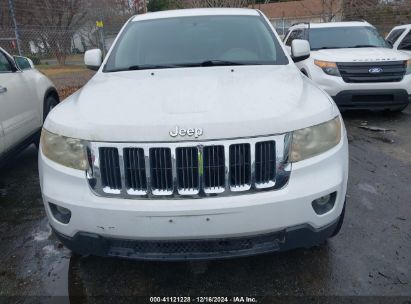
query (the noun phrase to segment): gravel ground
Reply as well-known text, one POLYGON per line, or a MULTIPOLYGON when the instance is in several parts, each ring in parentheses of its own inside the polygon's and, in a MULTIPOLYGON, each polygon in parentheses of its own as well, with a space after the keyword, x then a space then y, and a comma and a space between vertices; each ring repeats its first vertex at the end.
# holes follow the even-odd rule
MULTIPOLYGON (((41 298, 37 297, 54 295, 69 296, 58 300, 74 303, 101 303, 103 298, 90 296, 105 296, 117 303, 128 299, 115 296, 213 296, 217 295, 232 296, 345 296, 351 298, 319 298, 334 303, 340 303, 344 299, 350 303, 411 303, 411 105, 404 113, 396 115, 367 112, 345 113, 344 118, 349 133, 350 149, 350 172, 346 219, 340 234, 322 246, 310 249, 300 249, 289 252, 222 261, 169 263, 138 262, 92 257, 75 257, 59 243, 51 232, 43 209, 39 185, 37 165, 37 150, 32 146, 0 170, 0 247, 0 302, 54 303, 52 298, 41 298), (391 130, 383 132, 375 127, 391 130), (21 296, 13 298, 3 296, 21 296)), ((277 298, 281 302, 293 303, 303 298, 277 298)), ((54 79, 57 85, 66 83, 62 77, 54 79)), ((319 303, 318 299, 308 303, 319 303)))

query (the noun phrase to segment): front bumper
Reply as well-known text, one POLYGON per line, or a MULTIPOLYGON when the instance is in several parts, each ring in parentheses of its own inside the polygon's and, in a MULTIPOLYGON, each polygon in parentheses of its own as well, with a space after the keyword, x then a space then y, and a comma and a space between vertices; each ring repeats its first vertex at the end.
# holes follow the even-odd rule
POLYGON ((338 106, 343 109, 398 109, 406 107, 409 104, 411 95, 411 75, 405 75, 402 81, 398 82, 352 83, 345 82, 342 77, 331 76, 324 73, 321 69, 314 67, 310 76, 314 82, 331 96, 332 96, 338 106))
MULTIPOLYGON (((67 246, 83 247, 91 253, 98 253, 85 246, 86 242, 77 240, 86 240, 91 243, 91 239, 103 240, 102 244, 116 244, 124 239, 128 246, 103 245, 103 255, 115 255, 109 248, 125 248, 117 255, 135 257, 139 251, 133 253, 126 248, 149 241, 157 244, 164 242, 205 242, 218 239, 223 240, 241 238, 247 239, 267 235, 276 237, 285 233, 287 239, 292 238, 288 232, 302 226, 311 231, 317 232, 336 222, 341 214, 345 199, 348 174, 348 144, 345 133, 340 144, 325 153, 307 160, 294 164, 288 185, 279 191, 265 191, 244 195, 201 198, 202 199, 138 200, 101 197, 94 195, 90 189, 84 172, 64 167, 49 160, 40 151, 39 156, 40 181, 45 208, 51 225, 67 246), (319 215, 313 209, 312 202, 320 197, 337 192, 334 207, 325 214, 319 215), (72 215, 69 224, 60 223, 53 215, 49 203, 69 209, 72 215)), ((245 255, 292 248, 296 242, 290 242, 288 246, 279 244, 266 247, 257 242, 258 248, 252 246, 243 253, 242 249, 234 248, 241 254, 245 255)), ((328 235, 328 229, 326 233, 319 233, 318 239, 328 235)), ((304 232, 301 240, 304 247, 304 232)), ((199 251, 199 257, 205 252, 199 251)), ((231 257, 233 250, 228 250, 231 257)))
POLYGON ((55 233, 59 239, 66 247, 79 254, 88 254, 105 257, 113 257, 140 260, 149 260, 153 261, 160 260, 174 261, 189 260, 201 260, 220 259, 238 257, 244 257, 259 254, 264 254, 274 252, 279 252, 303 247, 308 248, 320 244, 330 237, 336 229, 338 224, 338 220, 320 229, 316 229, 308 225, 302 225, 285 229, 281 231, 267 234, 251 236, 229 238, 182 240, 159 241, 147 240, 130 240, 116 239, 104 237, 95 234, 83 233, 79 233, 72 237, 68 237, 56 232, 55 233))
POLYGON ((408 95, 407 91, 403 90, 349 90, 347 91, 342 91, 335 96, 332 97, 337 105, 342 109, 368 109, 383 110, 388 109, 393 110, 402 109, 408 106, 411 98, 411 95, 408 95))

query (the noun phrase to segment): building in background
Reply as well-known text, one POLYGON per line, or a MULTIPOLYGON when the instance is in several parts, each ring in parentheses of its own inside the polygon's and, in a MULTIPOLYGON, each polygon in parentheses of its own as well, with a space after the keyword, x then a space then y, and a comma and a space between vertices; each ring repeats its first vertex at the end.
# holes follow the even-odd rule
POLYGON ((256 4, 250 6, 261 10, 270 20, 273 25, 276 29, 279 35, 284 35, 290 26, 295 23, 304 22, 319 22, 342 21, 342 0, 302 0, 300 1, 295 1, 260 4, 256 4))

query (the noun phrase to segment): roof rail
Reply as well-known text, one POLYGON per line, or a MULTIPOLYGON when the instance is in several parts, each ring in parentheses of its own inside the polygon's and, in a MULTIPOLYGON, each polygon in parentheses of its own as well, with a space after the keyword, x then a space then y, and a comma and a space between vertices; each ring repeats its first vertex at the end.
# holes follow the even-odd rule
POLYGON ((310 26, 310 22, 299 22, 292 24, 290 27, 298 25, 306 24, 306 25, 310 26))
POLYGON ((299 23, 295 23, 290 26, 291 27, 292 27, 296 25, 302 25, 304 24, 308 26, 307 30, 308 29, 306 36, 307 36, 307 40, 310 41, 309 36, 310 35, 311 23, 309 22, 297 22, 299 23))

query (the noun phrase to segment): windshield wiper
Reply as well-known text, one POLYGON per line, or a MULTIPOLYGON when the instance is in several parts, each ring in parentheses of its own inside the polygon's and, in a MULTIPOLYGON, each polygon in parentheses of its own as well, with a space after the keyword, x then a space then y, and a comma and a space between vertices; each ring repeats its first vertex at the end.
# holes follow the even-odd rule
POLYGON ((247 63, 236 62, 232 61, 218 60, 208 60, 201 62, 189 63, 179 64, 179 66, 188 67, 203 67, 222 66, 231 66, 246 65, 247 63))
POLYGON ((140 70, 159 69, 176 68, 180 66, 174 65, 134 65, 125 68, 121 68, 109 70, 106 70, 106 72, 116 72, 127 71, 140 70))
MULTIPOLYGON (((232 61, 216 60, 206 60, 206 61, 195 63, 168 64, 160 65, 136 65, 130 66, 126 68, 121 68, 110 70, 105 71, 108 72, 117 72, 126 71, 138 70, 161 69, 175 68, 188 67, 200 67, 223 66, 231 66, 246 65, 246 63, 236 62, 232 61)), ((253 65, 257 65, 257 63, 253 63, 253 65)))
POLYGON ((326 47, 314 48, 310 49, 313 51, 327 49, 339 49, 342 47, 330 47, 324 46, 326 47))
POLYGON ((356 46, 347 47, 350 48, 362 48, 373 47, 377 47, 379 46, 371 45, 354 45, 356 46))
POLYGON ((244 65, 244 63, 230 61, 218 60, 206 60, 208 61, 203 61, 201 64, 201 66, 205 67, 212 66, 231 66, 240 65, 244 65))

